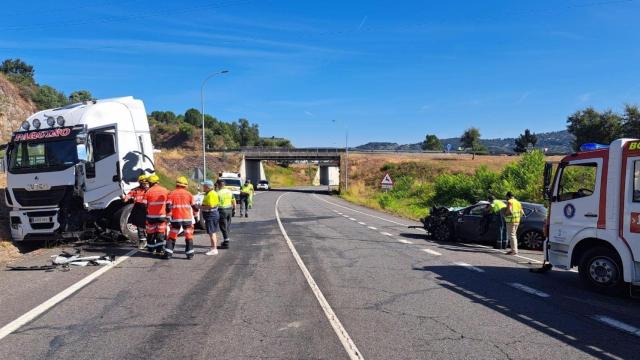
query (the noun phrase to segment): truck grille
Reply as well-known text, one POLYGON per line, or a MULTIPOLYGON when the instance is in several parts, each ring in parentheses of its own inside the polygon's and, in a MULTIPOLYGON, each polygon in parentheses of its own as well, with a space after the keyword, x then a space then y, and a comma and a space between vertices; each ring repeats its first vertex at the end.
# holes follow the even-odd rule
POLYGON ((16 188, 12 190, 17 203, 24 207, 41 206, 58 206, 68 191, 72 191, 73 187, 71 186, 55 186, 50 189, 42 191, 28 191, 23 188, 16 188))

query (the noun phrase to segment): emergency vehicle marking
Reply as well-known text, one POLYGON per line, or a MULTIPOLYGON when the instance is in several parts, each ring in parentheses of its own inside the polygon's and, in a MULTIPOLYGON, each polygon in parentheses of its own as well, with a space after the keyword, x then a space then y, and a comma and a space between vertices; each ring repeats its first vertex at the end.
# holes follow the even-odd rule
POLYGON ((576 209, 574 208, 576 207, 571 204, 567 204, 564 208, 564 213, 565 217, 569 218, 573 218, 575 214, 576 209))
POLYGON ((640 213, 636 212, 631 212, 630 228, 630 232, 633 233, 640 233, 640 213))

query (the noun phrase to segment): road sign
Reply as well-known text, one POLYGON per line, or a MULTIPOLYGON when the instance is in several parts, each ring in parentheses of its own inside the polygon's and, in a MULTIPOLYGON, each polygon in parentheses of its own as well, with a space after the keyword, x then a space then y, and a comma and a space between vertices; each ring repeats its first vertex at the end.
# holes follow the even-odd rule
POLYGON ((203 174, 202 170, 200 168, 196 168, 193 172, 191 178, 192 180, 201 181, 205 180, 203 174))
POLYGON ((388 190, 393 188, 393 181, 388 173, 386 173, 382 181, 381 182, 381 186, 383 190, 388 190))

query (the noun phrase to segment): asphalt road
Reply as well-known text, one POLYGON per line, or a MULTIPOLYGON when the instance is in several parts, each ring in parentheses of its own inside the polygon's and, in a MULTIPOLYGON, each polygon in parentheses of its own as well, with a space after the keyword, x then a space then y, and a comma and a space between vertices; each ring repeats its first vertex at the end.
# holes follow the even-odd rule
MULTIPOLYGON (((338 359, 361 356, 366 359, 489 359, 559 358, 568 359, 603 358, 637 358, 640 353, 640 303, 629 299, 600 296, 581 287, 575 272, 553 271, 543 275, 528 272, 542 256, 532 252, 517 259, 480 246, 426 241, 421 231, 406 229, 412 222, 351 205, 337 198, 305 191, 273 191, 258 195, 249 219, 234 219, 231 248, 214 257, 203 256, 207 242, 204 234, 197 234, 195 260, 184 260, 182 241, 178 241, 178 255, 168 262, 137 252, 23 326, 0 339, 0 359, 134 359, 145 358, 240 359, 245 358, 338 359), (279 198, 278 213, 290 245, 276 219, 276 202, 279 198)), ((0 331, 15 320, 100 268, 75 268, 67 272, 0 272, 0 331)), ((86 253, 116 252, 122 255, 131 249, 88 247, 86 253)), ((31 263, 46 262, 56 249, 26 260, 31 263)))

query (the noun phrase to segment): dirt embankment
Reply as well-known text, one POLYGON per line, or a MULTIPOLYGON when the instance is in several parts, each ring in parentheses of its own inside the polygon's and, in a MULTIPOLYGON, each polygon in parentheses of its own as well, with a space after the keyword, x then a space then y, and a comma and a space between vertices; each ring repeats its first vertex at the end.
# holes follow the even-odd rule
POLYGON ((5 77, 0 74, 0 142, 5 143, 9 141, 13 131, 19 128, 20 124, 37 110, 35 105, 28 99, 22 96, 19 89, 5 77))

